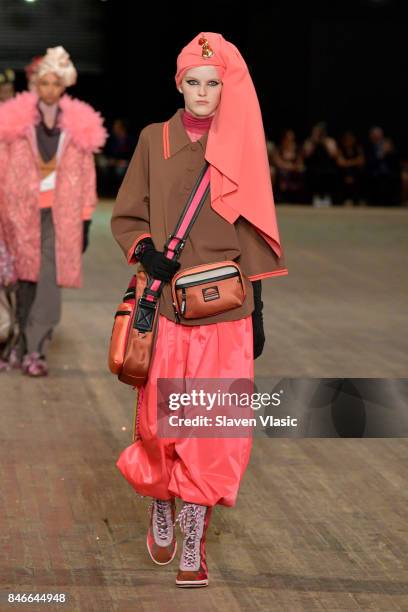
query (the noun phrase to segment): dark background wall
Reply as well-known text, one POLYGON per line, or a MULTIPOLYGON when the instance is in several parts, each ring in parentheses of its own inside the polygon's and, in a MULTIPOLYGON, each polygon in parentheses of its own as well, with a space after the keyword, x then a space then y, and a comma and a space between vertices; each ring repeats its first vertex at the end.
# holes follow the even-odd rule
POLYGON ((114 116, 128 116, 137 131, 148 122, 166 120, 182 102, 174 86, 175 61, 178 51, 200 31, 218 31, 239 47, 250 68, 260 100, 267 132, 274 140, 285 126, 294 126, 303 138, 315 121, 327 120, 331 132, 335 134, 345 127, 352 127, 364 137, 370 124, 381 124, 395 140, 402 153, 408 157, 408 130, 406 118, 408 95, 408 23, 404 15, 404 3, 393 0, 355 0, 351 2, 275 2, 268 4, 249 2, 242 7, 236 2, 198 3, 144 4, 142 13, 139 2, 120 0, 39 0, 29 3, 19 0, 0 0, 0 66, 11 65, 19 69, 18 89, 26 87, 22 69, 32 56, 44 53, 45 47, 64 44, 80 71, 80 80, 70 93, 89 101, 104 113, 109 122, 114 116))

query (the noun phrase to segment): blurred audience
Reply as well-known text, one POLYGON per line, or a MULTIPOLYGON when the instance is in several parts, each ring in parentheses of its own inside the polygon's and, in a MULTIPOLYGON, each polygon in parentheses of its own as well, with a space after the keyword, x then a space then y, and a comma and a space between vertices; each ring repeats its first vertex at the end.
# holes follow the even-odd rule
POLYGON ((367 196, 370 204, 377 205, 395 205, 399 203, 401 198, 401 165, 394 144, 390 138, 385 138, 382 127, 374 126, 369 131, 369 140, 366 151, 366 162, 367 196))
POLYGON ((274 142, 265 134, 267 152, 268 158, 271 177, 272 183, 274 184, 276 172, 276 167, 275 169, 273 158, 275 146, 274 142))
POLYGON ((15 78, 15 74, 13 70, 9 68, 5 68, 7 69, 0 71, 0 104, 14 97, 15 93, 14 84, 15 78))
POLYGON ((336 141, 327 135, 327 128, 325 122, 320 122, 313 127, 309 138, 304 142, 303 149, 303 154, 306 171, 306 186, 307 192, 314 206, 330 206, 333 202, 336 187, 337 171, 337 165, 336 160, 338 153, 336 141))
POLYGON ((406 159, 401 161, 401 203, 407 206, 408 206, 408 159, 406 159))
POLYGON ((338 179, 339 177, 338 194, 339 203, 346 205, 362 204, 364 202, 363 185, 365 158, 363 148, 357 141, 356 136, 352 130, 347 130, 341 136, 339 140, 337 157, 336 159, 339 170, 338 179))
POLYGON ((301 144, 293 128, 284 131, 278 144, 267 138, 267 148, 275 200, 282 203, 306 203, 318 207, 336 205, 350 206, 371 204, 385 206, 399 205, 408 200, 408 162, 401 162, 393 141, 385 136, 382 127, 374 126, 369 130, 367 142, 365 146, 359 141, 353 130, 347 129, 340 136, 338 141, 328 135, 326 124, 321 121, 312 128, 310 136, 301 144))
POLYGON ((304 190, 304 173, 305 169, 303 161, 302 148, 297 142, 295 133, 293 129, 288 129, 283 132, 279 145, 271 150, 271 157, 272 163, 276 170, 274 186, 275 192, 275 198, 277 202, 282 202, 295 203, 304 201, 305 197, 304 190))
POLYGON ((127 122, 122 118, 118 118, 113 121, 111 132, 105 147, 103 153, 98 156, 97 161, 99 172, 100 191, 106 196, 115 196, 119 188, 125 174, 136 145, 136 140, 134 136, 130 131, 127 122))

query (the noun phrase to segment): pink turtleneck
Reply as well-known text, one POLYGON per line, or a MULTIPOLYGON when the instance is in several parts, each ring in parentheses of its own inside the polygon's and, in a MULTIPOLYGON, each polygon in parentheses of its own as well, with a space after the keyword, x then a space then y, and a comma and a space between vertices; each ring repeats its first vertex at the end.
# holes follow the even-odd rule
POLYGON ((57 116, 58 108, 58 103, 53 104, 49 105, 40 100, 39 103, 39 107, 43 115, 45 125, 51 130, 55 125, 57 116))
POLYGON ((182 114, 182 121, 185 129, 189 137, 194 142, 200 139, 210 128, 212 122, 213 116, 203 117, 198 118, 194 116, 188 111, 184 110, 182 114))

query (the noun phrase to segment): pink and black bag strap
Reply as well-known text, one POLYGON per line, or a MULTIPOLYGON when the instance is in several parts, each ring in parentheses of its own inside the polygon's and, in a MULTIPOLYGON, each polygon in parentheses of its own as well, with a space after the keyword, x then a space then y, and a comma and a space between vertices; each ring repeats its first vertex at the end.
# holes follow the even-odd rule
MULTIPOLYGON (((164 246, 164 253, 166 257, 172 260, 178 260, 184 247, 189 233, 199 214, 210 191, 210 170, 209 163, 206 162, 200 173, 174 230, 169 236, 164 246)), ((139 300, 133 326, 140 332, 152 331, 157 304, 164 286, 166 282, 153 278, 149 278, 143 294, 139 300)))

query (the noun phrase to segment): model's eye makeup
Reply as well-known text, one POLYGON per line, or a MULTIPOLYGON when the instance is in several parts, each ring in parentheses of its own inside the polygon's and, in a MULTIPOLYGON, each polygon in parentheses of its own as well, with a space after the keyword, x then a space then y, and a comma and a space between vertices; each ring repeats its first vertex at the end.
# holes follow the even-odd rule
MULTIPOLYGON (((190 85, 195 85, 199 84, 199 81, 195 79, 189 79, 185 81, 190 85)), ((212 86, 210 87, 218 86, 220 83, 220 81, 214 80, 210 80, 212 81, 208 81, 208 85, 212 86)))

